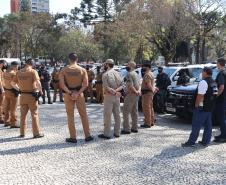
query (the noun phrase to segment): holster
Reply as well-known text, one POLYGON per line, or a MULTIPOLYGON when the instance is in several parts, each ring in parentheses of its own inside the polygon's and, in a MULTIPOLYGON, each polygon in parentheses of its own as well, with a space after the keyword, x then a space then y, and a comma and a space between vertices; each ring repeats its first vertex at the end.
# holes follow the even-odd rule
POLYGON ((96 81, 95 84, 103 84, 103 82, 101 81, 96 81))
POLYGON ((16 97, 18 97, 21 93, 21 92, 13 88, 11 91, 15 96, 16 97))
POLYGON ((33 92, 31 93, 33 97, 34 97, 37 102, 41 96, 41 93, 36 91, 37 92, 33 92))

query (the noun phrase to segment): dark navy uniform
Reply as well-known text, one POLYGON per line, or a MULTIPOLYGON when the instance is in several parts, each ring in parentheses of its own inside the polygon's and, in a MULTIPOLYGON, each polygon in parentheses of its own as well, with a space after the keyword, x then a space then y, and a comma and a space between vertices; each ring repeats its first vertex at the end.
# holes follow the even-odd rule
POLYGON ((163 112, 164 110, 165 102, 167 94, 167 88, 171 83, 171 82, 167 74, 163 72, 164 73, 159 73, 157 76, 156 82, 156 86, 159 90, 157 94, 159 98, 157 99, 158 103, 157 101, 159 107, 158 107, 160 112, 163 112))
POLYGON ((42 87, 43 94, 42 99, 43 97, 43 104, 45 104, 45 97, 47 93, 48 103, 48 104, 52 104, 50 93, 50 86, 51 76, 49 72, 48 72, 44 66, 43 65, 39 71, 39 74, 42 87))
MULTIPOLYGON (((226 94, 226 90, 224 89, 223 93, 221 95, 217 97, 215 111, 214 109, 213 116, 213 121, 215 125, 219 125, 220 127, 221 134, 220 137, 225 140, 226 140, 226 132, 225 115, 225 108, 226 94)), ((222 85, 224 85, 224 88, 226 88, 226 72, 224 71, 220 71, 217 76, 216 81, 218 88, 222 85)), ((218 137, 217 139, 219 139, 218 137)))

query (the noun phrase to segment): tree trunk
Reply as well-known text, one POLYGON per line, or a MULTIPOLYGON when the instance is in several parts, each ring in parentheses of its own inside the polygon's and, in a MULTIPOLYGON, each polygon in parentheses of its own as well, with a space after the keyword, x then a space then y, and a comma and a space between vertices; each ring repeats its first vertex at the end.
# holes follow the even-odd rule
POLYGON ((196 49, 195 54, 195 63, 198 64, 199 64, 200 60, 200 35, 197 35, 197 39, 196 46, 195 51, 196 49))
POLYGON ((204 36, 203 39, 202 44, 201 57, 201 62, 202 64, 205 60, 206 62, 206 40, 204 36))

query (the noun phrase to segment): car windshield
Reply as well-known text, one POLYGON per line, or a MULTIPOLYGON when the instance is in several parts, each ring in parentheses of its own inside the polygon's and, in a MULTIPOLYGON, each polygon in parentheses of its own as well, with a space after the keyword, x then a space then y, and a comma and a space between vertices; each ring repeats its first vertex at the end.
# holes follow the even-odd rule
MULTIPOLYGON (((213 72, 212 77, 215 81, 216 79, 218 72, 217 68, 213 68, 213 72)), ((196 82, 200 82, 202 79, 202 73, 201 75, 202 71, 203 70, 201 70, 198 77, 196 78, 196 82)))
POLYGON ((218 71, 216 67, 215 69, 214 67, 213 72, 212 78, 215 80, 216 80, 217 75, 219 71, 218 71))
POLYGON ((202 68, 191 68, 190 71, 191 78, 196 78, 196 79, 200 78, 200 75, 202 71, 202 68))
POLYGON ((121 70, 120 71, 120 75, 123 79, 127 74, 128 72, 124 69, 123 69, 121 70))
MULTIPOLYGON (((176 68, 168 67, 164 67, 164 72, 170 77, 176 70, 176 68)), ((152 72, 155 78, 157 77, 158 73, 158 69, 156 69, 153 71, 152 72)))
POLYGON ((176 68, 170 68, 166 67, 168 68, 164 68, 164 72, 170 77, 176 70, 176 68))

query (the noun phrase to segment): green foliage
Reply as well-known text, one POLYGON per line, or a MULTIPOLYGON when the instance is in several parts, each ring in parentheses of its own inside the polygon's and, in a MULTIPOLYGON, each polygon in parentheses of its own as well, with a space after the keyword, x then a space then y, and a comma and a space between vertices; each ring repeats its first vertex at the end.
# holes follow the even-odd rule
POLYGON ((31 0, 21 0, 20 5, 20 11, 23 12, 31 12, 31 0))
POLYGON ((66 59, 68 54, 73 51, 79 55, 80 61, 97 60, 103 60, 107 58, 112 58, 119 63, 124 63, 132 59, 139 63, 145 60, 155 60, 158 55, 163 55, 168 63, 181 58, 186 59, 190 58, 190 47, 194 47, 202 60, 206 46, 216 53, 214 56, 223 56, 226 52, 225 31, 226 19, 224 13, 217 8, 213 8, 216 4, 211 8, 210 3, 204 7, 204 10, 200 10, 193 5, 199 1, 193 0, 171 1, 151 0, 82 0, 80 7, 72 10, 70 15, 64 14, 49 15, 47 14, 30 14, 30 4, 29 0, 23 0, 20 14, 6 16, 0 19, 0 56, 3 57, 10 51, 12 57, 30 56, 34 58, 40 56, 47 56, 53 59, 66 59), (85 27, 92 24, 94 31, 93 33, 86 33, 89 31, 82 31, 77 26, 78 21, 82 22, 85 27), (185 2, 190 2, 189 7, 185 2), (209 11, 204 11, 207 6, 209 11))
POLYGON ((66 59, 69 53, 74 52, 79 56, 79 60, 81 61, 85 61, 94 60, 94 61, 98 60, 101 56, 101 51, 99 51, 99 46, 93 42, 93 39, 91 35, 87 35, 81 32, 80 30, 76 29, 72 29, 68 31, 60 38, 60 39, 57 45, 57 58, 64 59, 66 59))

